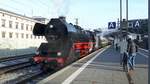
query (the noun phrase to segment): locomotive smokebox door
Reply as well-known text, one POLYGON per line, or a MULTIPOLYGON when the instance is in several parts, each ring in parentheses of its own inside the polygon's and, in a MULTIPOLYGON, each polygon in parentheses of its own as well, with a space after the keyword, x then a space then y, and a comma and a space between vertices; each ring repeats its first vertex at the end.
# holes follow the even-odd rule
POLYGON ((33 30, 33 34, 37 36, 44 36, 45 34, 46 25, 44 24, 36 23, 33 30))

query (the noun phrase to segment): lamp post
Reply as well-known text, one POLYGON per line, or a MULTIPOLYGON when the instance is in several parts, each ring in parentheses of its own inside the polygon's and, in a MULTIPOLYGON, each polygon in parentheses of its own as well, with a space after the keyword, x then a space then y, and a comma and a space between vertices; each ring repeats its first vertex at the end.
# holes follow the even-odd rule
POLYGON ((128 0, 126 0, 126 29, 127 27, 126 31, 128 31, 128 0))
POLYGON ((120 0, 120 28, 122 31, 122 0, 120 0))
POLYGON ((128 31, 128 0, 126 0, 126 19, 123 19, 122 21, 122 0, 120 0, 120 26, 121 32, 123 32, 127 33, 128 31))
MULTIPOLYGON (((149 34, 148 39, 149 42, 147 43, 150 43, 150 4, 150 0, 148 0, 148 36, 149 34)), ((149 62, 148 66, 149 64, 148 73, 148 84, 150 84, 150 44, 149 45, 149 49, 148 47, 149 53, 149 57, 148 58, 149 62)))

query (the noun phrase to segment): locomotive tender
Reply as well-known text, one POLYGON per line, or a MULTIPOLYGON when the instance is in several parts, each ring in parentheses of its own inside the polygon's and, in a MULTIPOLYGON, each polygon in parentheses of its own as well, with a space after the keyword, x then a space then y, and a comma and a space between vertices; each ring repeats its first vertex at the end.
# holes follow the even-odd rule
POLYGON ((51 19, 49 23, 46 25, 38 23, 36 23, 33 30, 33 34, 36 36, 45 36, 47 43, 41 43, 41 44, 37 51, 38 51, 38 54, 33 57, 33 61, 37 63, 42 63, 42 68, 45 69, 49 68, 54 69, 59 68, 57 67, 62 67, 73 62, 74 61, 82 57, 83 57, 94 50, 95 42, 94 32, 89 31, 87 30, 83 30, 80 26, 71 24, 66 22, 64 17, 58 17, 60 18, 55 18, 51 19))

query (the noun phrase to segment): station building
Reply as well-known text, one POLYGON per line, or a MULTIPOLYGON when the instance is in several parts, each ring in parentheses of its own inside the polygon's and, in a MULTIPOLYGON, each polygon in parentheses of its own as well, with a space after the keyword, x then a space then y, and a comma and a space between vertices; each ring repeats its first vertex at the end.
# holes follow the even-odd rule
POLYGON ((32 32, 34 27, 35 23, 43 23, 40 21, 34 20, 34 19, 29 17, 12 12, 2 9, 0 9, 0 56, 12 56, 28 54, 35 53, 36 49, 38 48, 41 43, 42 42, 46 42, 45 37, 41 36, 34 36, 32 32))

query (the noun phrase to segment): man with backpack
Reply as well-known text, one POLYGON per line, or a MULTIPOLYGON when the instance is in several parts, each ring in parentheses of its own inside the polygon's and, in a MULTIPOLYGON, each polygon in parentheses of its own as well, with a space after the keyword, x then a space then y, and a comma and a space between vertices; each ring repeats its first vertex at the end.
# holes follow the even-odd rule
POLYGON ((136 52, 137 54, 138 48, 136 44, 135 45, 134 39, 133 41, 130 37, 128 40, 127 50, 128 56, 128 63, 127 61, 128 65, 128 71, 134 70, 135 62, 136 52))

